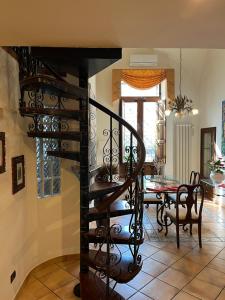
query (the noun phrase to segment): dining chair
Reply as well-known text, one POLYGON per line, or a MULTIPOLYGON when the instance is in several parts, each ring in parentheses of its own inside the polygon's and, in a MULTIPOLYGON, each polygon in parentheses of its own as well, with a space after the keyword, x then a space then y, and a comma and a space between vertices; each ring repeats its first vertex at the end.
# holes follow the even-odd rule
POLYGON ((159 219, 159 214, 161 211, 161 215, 160 217, 162 220, 163 209, 162 211, 161 206, 163 203, 163 199, 161 194, 159 193, 145 193, 144 196, 143 203, 147 209, 149 206, 150 205, 156 205, 156 219, 158 224, 161 225, 161 223, 159 219))
MULTIPOLYGON (((200 173, 196 171, 191 171, 189 179, 189 185, 196 185, 200 184, 200 173)), ((168 199, 169 199, 171 203, 176 203, 176 198, 177 194, 176 193, 172 193, 168 195, 168 199)), ((180 202, 183 202, 184 205, 186 200, 187 195, 184 193, 183 193, 180 200, 182 201, 180 202)))
POLYGON ((189 182, 189 184, 193 185, 197 185, 200 184, 200 173, 195 171, 191 171, 189 182))
POLYGON ((190 224, 190 234, 192 234, 192 224, 198 224, 199 247, 202 248, 201 233, 202 215, 202 211, 204 199, 204 190, 201 184, 189 185, 184 184, 179 186, 176 195, 176 201, 174 209, 165 209, 164 219, 166 231, 165 234, 166 236, 168 233, 168 226, 167 219, 170 218, 171 222, 175 224, 176 228, 176 233, 177 247, 178 249, 180 244, 179 239, 179 225, 183 225, 183 228, 186 224, 190 224), (185 206, 181 200, 182 193, 186 195, 185 206), (197 204, 198 198, 200 201, 198 206, 197 204))
POLYGON ((161 223, 159 219, 159 214, 161 210, 161 215, 160 217, 162 221, 162 215, 163 211, 160 208, 163 203, 163 198, 161 193, 150 192, 146 192, 145 190, 145 186, 144 181, 145 181, 148 180, 145 173, 145 169, 142 169, 141 176, 141 185, 143 193, 143 203, 147 209, 149 206, 150 205, 156 205, 156 218, 157 222, 161 227, 161 223), (145 177, 145 180, 144 179, 145 177))

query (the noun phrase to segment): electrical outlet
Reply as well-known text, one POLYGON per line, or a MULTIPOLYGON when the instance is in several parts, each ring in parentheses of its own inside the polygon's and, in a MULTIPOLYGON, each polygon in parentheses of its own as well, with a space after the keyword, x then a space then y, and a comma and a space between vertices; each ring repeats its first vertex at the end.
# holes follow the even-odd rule
POLYGON ((10 277, 10 281, 11 283, 15 280, 16 276, 16 271, 14 270, 11 275, 10 277))

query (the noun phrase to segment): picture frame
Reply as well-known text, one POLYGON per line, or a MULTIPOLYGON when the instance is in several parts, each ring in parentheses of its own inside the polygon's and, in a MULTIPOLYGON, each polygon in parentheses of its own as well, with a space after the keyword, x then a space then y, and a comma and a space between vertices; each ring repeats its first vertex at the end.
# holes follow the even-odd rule
POLYGON ((20 155, 22 156, 13 157, 12 160, 12 193, 14 194, 16 193, 25 187, 25 174, 24 159, 24 155, 20 155))
POLYGON ((5 134, 4 132, 0 132, 0 174, 5 172, 6 170, 5 152, 5 134))

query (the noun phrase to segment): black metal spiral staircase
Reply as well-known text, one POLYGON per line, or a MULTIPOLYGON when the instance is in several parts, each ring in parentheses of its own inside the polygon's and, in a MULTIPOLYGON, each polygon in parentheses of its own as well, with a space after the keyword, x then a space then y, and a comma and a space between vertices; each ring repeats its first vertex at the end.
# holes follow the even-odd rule
POLYGON ((28 136, 33 138, 37 137, 51 140, 50 147, 48 154, 54 156, 79 162, 80 167, 80 285, 74 288, 75 295, 81 293, 81 298, 85 300, 124 299, 115 291, 116 283, 126 283, 133 279, 141 269, 142 264, 138 246, 144 241, 142 225, 143 212, 141 184, 139 177, 145 158, 145 149, 142 141, 135 130, 124 120, 94 100, 89 98, 88 85, 88 78, 105 68, 117 60, 121 58, 121 49, 42 48, 34 47, 12 47, 20 67, 20 83, 21 89, 20 112, 22 116, 31 118, 33 122, 29 126, 28 136), (109 128, 103 130, 106 141, 103 151, 103 159, 108 175, 108 182, 99 182, 90 184, 91 175, 90 166, 90 113, 89 108, 90 104, 103 114, 108 117, 109 128), (125 128, 130 134, 129 145, 126 145, 125 151, 128 156, 126 174, 123 182, 118 182, 113 175, 113 168, 119 166, 119 137, 125 128), (128 224, 124 226, 114 222, 113 217, 129 216, 128 224), (78 86, 67 82, 69 76, 79 81, 78 86), (119 245, 128 245, 126 253, 122 253, 119 245), (79 122, 79 130, 74 130, 73 121, 79 122), (51 119, 47 124, 43 121, 46 115, 51 119), (80 106, 76 110, 74 103, 80 106), (93 220, 98 226, 93 226, 93 220))

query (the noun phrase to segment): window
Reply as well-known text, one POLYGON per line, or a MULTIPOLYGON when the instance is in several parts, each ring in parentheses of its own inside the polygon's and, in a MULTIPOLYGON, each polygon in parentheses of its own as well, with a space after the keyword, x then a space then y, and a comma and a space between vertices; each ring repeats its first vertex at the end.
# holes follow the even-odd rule
MULTIPOLYGON (((158 121, 164 119, 164 110, 162 109, 161 92, 161 84, 149 89, 136 89, 121 81, 121 115, 123 119, 124 119, 136 129, 138 133, 143 139, 145 145, 146 151, 146 162, 148 163, 159 157, 159 152, 158 145, 160 137, 159 138, 160 125, 163 123, 158 121), (162 111, 163 111, 163 117, 162 115, 162 111)), ((122 161, 125 162, 125 158, 126 156, 125 151, 126 147, 130 145, 130 134, 128 130, 123 127, 122 138, 122 161)), ((164 108, 164 102, 163 105, 164 108)))
POLYGON ((152 96, 156 96, 159 97, 160 95, 160 85, 157 85, 151 88, 147 89, 138 89, 133 87, 129 85, 123 81, 121 81, 121 96, 124 97, 134 97, 138 96, 140 97, 144 97, 148 96, 148 97, 152 96))
MULTIPOLYGON (((43 197, 52 196, 60 193, 61 187, 60 168, 61 166, 59 158, 52 156, 48 156, 47 153, 51 146, 58 142, 55 140, 44 139, 40 138, 36 138, 36 145, 37 163, 36 167, 37 177, 38 193, 38 197, 43 198, 43 197)), ((44 127, 49 125, 53 120, 47 116, 42 118, 42 124, 49 124, 47 125, 43 125, 44 127)))

